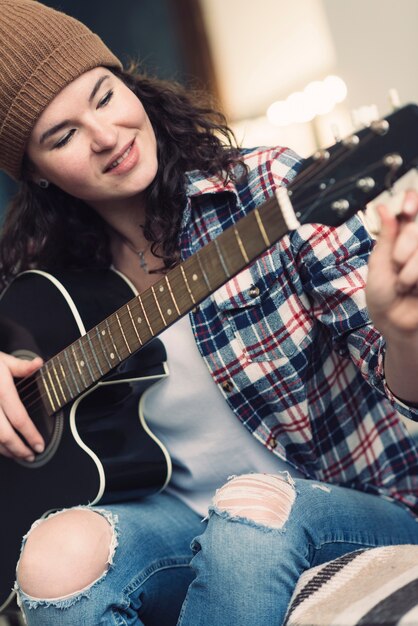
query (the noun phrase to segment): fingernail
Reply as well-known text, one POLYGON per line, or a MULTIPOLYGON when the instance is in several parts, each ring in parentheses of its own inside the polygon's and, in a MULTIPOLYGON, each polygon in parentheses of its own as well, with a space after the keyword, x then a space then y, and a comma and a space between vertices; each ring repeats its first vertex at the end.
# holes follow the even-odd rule
POLYGON ((403 208, 404 213, 406 213, 409 215, 414 215, 417 209, 416 203, 413 199, 409 198, 408 197, 405 201, 403 208))
POLYGON ((39 454, 41 454, 44 450, 44 445, 42 444, 37 444, 34 446, 34 450, 39 454))
POLYGON ((33 462, 35 460, 35 456, 34 455, 30 455, 26 457, 25 458, 24 460, 28 462, 33 462))

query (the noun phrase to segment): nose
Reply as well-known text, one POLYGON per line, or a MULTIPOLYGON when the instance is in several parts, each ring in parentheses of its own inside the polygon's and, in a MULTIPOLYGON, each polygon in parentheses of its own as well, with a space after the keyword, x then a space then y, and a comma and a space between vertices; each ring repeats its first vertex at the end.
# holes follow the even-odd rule
POLYGON ((117 129, 111 124, 102 120, 95 120, 91 125, 90 131, 91 133, 91 149, 95 152, 100 152, 113 149, 117 145, 118 139, 117 129))

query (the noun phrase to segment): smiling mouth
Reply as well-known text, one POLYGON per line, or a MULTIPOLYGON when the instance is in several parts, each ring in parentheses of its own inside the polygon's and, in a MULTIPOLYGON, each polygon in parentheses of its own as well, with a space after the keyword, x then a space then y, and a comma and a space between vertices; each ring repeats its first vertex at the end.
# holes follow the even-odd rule
POLYGON ((114 169, 124 161, 130 153, 132 149, 133 145, 134 142, 132 142, 122 155, 113 161, 105 170, 105 172, 108 172, 114 169))

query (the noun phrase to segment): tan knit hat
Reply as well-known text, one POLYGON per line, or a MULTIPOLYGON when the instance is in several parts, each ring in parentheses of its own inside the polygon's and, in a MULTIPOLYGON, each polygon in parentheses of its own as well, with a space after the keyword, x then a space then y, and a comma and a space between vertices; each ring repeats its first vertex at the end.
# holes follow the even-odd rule
POLYGON ((0 0, 0 168, 16 179, 21 178, 22 161, 26 145, 34 125, 45 107, 66 85, 86 71, 101 65, 112 68, 122 68, 121 63, 104 44, 101 39, 84 25, 70 16, 46 6, 34 0, 0 0))

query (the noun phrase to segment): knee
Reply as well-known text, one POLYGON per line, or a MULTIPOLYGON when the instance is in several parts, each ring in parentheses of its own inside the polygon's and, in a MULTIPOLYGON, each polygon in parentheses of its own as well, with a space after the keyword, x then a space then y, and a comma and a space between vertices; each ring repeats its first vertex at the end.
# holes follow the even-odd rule
POLYGON ((27 595, 43 599, 58 598, 74 593, 90 585, 107 570, 114 531, 105 517, 89 509, 70 509, 44 520, 29 533, 17 569, 17 580, 20 587, 27 595))
POLYGON ((282 528, 289 517, 296 495, 292 479, 288 475, 254 474, 248 474, 235 477, 218 490, 213 500, 213 504, 218 510, 227 512, 229 515, 247 518, 259 524, 273 528, 282 528))

